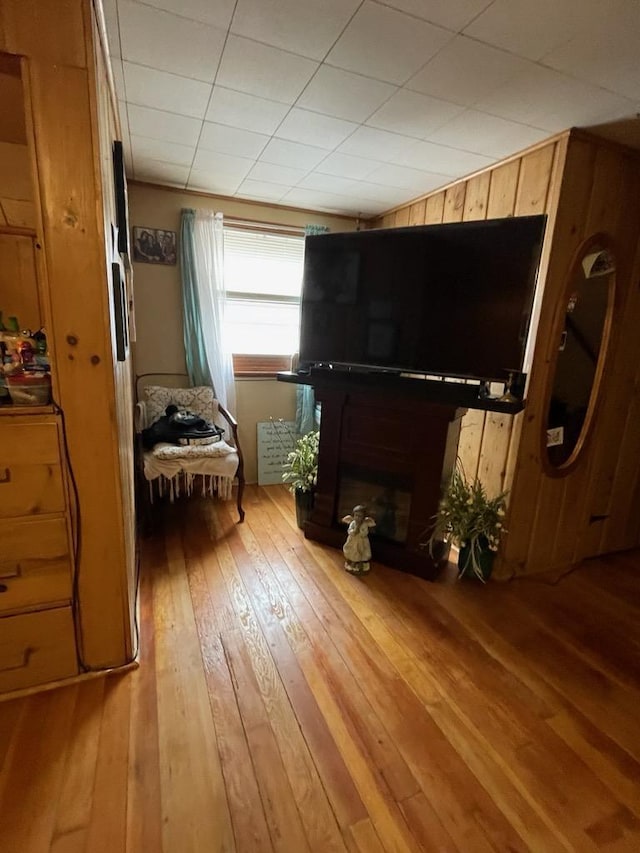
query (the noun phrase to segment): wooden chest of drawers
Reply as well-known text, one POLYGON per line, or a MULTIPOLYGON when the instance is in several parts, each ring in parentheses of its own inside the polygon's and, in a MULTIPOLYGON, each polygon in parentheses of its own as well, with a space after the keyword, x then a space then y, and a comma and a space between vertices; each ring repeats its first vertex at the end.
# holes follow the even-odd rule
POLYGON ((53 414, 20 414, 15 410, 0 412, 0 693, 11 691, 74 675, 78 672, 72 607, 73 575, 68 506, 61 449, 59 418, 53 414))

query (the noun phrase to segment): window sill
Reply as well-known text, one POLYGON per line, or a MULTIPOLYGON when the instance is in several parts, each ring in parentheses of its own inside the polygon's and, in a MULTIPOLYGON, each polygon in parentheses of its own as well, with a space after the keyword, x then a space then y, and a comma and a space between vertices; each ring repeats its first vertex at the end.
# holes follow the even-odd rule
POLYGON ((234 376, 237 378, 271 378, 275 379, 277 373, 291 368, 291 355, 255 355, 233 354, 233 364, 234 376))

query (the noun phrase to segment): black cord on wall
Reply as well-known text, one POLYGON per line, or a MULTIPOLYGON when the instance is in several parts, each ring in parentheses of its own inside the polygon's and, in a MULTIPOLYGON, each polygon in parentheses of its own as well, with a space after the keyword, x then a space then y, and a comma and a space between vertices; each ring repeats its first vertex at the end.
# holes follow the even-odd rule
MULTIPOLYGON (((72 610, 74 618, 74 626, 78 664, 83 673, 104 671, 104 667, 91 667, 84 660, 84 647, 81 626, 79 588, 80 580, 82 545, 82 527, 81 506, 78 487, 70 456, 64 409, 54 400, 53 405, 55 413, 61 418, 63 443, 65 461, 71 485, 74 504, 73 555, 72 610)), ((138 615, 138 604, 140 580, 140 570, 141 562, 139 546, 136 537, 135 552, 134 632, 135 641, 131 656, 125 661, 125 665, 129 664, 136 660, 140 646, 140 633, 138 615)))

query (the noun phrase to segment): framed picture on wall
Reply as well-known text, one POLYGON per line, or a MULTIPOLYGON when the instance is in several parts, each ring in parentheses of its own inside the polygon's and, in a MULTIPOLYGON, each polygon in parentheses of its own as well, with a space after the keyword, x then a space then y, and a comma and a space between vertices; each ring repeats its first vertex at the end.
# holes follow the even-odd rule
POLYGON ((113 164, 117 235, 117 250, 124 258, 125 264, 129 265, 130 251, 127 186, 125 170, 123 146, 121 141, 117 140, 113 142, 113 164))
POLYGON ((115 324, 115 332, 116 354, 117 361, 125 361, 127 356, 128 348, 128 334, 127 303, 124 285, 120 263, 114 262, 112 265, 112 293, 115 324))
POLYGON ((133 227, 134 248, 133 257, 136 262, 175 265, 177 261, 176 240, 176 232, 160 229, 155 229, 144 227, 133 227))

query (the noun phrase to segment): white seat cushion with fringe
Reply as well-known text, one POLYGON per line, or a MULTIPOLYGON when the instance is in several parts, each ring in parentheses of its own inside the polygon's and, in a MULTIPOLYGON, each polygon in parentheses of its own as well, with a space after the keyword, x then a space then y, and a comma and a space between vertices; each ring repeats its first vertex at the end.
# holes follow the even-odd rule
MULTIPOLYGON (((192 493, 194 476, 202 475, 202 494, 216 494, 223 500, 231 499, 233 482, 239 463, 239 455, 234 447, 221 440, 210 445, 191 444, 186 446, 159 442, 152 450, 143 452, 143 474, 152 487, 152 482, 157 480, 160 496, 167 492, 172 500, 179 496, 182 488, 187 495, 192 493)), ((186 389, 146 386, 145 391, 146 401, 137 405, 137 428, 141 429, 149 426, 164 415, 166 407, 171 404, 193 412, 203 418, 224 427, 226 424, 219 414, 217 402, 210 387, 204 386, 186 389)), ((153 501, 153 489, 151 486, 151 500, 153 501)))

